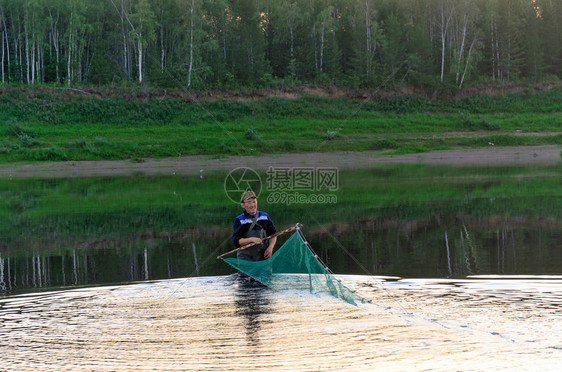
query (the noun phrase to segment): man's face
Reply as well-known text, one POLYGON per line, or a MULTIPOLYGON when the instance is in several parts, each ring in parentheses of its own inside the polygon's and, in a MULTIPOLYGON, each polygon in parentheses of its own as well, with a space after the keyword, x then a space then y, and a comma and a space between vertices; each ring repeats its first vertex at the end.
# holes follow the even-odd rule
POLYGON ((257 199, 255 198, 251 198, 246 200, 241 204, 241 205, 248 214, 252 215, 256 213, 257 211, 257 199))

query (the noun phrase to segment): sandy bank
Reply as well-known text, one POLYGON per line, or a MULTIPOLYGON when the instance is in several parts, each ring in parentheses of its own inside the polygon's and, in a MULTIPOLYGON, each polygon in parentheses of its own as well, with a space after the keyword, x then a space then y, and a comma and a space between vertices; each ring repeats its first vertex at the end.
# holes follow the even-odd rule
POLYGON ((264 170, 270 167, 337 167, 341 170, 349 169, 366 168, 382 164, 417 164, 462 166, 473 165, 488 165, 492 166, 511 165, 544 165, 560 163, 562 147, 557 145, 543 146, 495 147, 437 151, 418 154, 397 155, 391 156, 379 151, 363 152, 308 153, 300 154, 269 154, 258 156, 231 156, 220 158, 209 156, 190 156, 160 159, 149 159, 140 163, 126 160, 108 161, 70 161, 27 164, 0 164, 0 178, 28 178, 32 177, 45 178, 76 177, 108 176, 127 175, 138 173, 150 175, 198 175, 202 172, 228 171, 241 166, 264 170))

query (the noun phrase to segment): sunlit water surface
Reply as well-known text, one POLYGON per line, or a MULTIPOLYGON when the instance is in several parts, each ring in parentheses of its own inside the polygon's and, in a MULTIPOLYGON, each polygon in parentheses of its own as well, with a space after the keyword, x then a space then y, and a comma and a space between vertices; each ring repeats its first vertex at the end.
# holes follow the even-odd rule
POLYGON ((294 290, 275 292, 264 287, 243 285, 231 275, 182 279, 21 295, 0 299, 0 335, 1 369, 12 370, 230 370, 345 371, 366 370, 409 371, 558 370, 562 357, 562 277, 475 277, 464 280, 428 279, 421 280, 357 276, 339 276, 343 281, 371 303, 363 303, 356 307, 331 296, 294 290))

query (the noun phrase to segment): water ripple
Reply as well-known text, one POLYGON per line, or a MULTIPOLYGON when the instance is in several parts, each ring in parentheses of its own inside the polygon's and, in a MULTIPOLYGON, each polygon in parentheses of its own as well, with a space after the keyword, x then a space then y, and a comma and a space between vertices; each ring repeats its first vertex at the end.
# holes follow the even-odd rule
POLYGON ((562 278, 469 278, 465 280, 423 280, 344 276, 344 281, 373 303, 355 307, 328 295, 294 290, 275 292, 263 287, 242 285, 230 277, 193 278, 15 296, 0 299, 2 370, 85 370, 214 370, 345 371, 374 370, 417 371, 421 370, 444 371, 456 370, 479 371, 488 369, 553 371, 562 357, 559 309, 562 297, 562 278))

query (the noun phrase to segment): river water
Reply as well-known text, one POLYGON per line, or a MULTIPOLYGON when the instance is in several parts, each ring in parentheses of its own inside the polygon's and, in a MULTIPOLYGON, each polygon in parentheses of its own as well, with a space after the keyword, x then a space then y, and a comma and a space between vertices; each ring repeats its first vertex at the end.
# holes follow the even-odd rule
POLYGON ((443 371, 557 371, 562 358, 562 252, 560 167, 556 166, 526 168, 451 168, 389 167, 341 173, 337 204, 261 204, 274 218, 279 229, 297 222, 304 223, 303 233, 323 262, 366 302, 354 306, 328 294, 294 290, 276 291, 239 281, 227 264, 215 258, 233 247, 229 240, 231 219, 240 212, 237 204, 227 204, 223 186, 224 175, 193 177, 110 177, 75 179, 0 180, 0 370, 128 370, 443 371))
POLYGON ((342 281, 372 303, 362 303, 356 307, 329 295, 293 290, 275 292, 269 289, 239 282, 231 275, 180 279, 19 295, 0 300, 2 370, 220 370, 353 371, 368 370, 401 371, 482 371, 487 370, 556 371, 562 359, 562 277, 477 277, 461 280, 421 279, 357 276, 339 276, 342 281))

